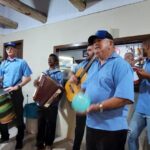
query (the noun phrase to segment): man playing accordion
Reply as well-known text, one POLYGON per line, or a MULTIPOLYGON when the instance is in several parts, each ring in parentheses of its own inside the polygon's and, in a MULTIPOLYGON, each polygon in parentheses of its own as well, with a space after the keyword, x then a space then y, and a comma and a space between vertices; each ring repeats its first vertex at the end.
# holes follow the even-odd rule
MULTIPOLYGON (((54 100, 48 108, 42 107, 44 106, 39 106, 38 117, 38 131, 36 139, 36 143, 37 149, 44 149, 45 147, 47 148, 51 148, 52 145, 55 138, 56 124, 57 117, 58 111, 58 106, 60 98, 58 95, 57 99, 54 100)), ((58 57, 54 54, 50 54, 48 59, 49 69, 44 72, 47 75, 55 81, 61 86, 63 85, 63 75, 61 71, 59 69, 59 61, 58 57)), ((37 79, 34 81, 34 85, 38 87, 39 83, 39 79, 37 79)))

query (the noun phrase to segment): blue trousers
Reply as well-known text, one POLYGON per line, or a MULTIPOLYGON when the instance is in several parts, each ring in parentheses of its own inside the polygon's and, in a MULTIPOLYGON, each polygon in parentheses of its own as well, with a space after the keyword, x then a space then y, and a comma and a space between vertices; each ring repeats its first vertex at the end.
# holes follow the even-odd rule
POLYGON ((144 128, 147 127, 147 130, 148 142, 150 145, 150 116, 147 116, 143 114, 136 112, 134 112, 133 116, 130 123, 129 128, 130 132, 129 133, 129 137, 128 142, 129 150, 138 150, 139 148, 139 137, 144 128))

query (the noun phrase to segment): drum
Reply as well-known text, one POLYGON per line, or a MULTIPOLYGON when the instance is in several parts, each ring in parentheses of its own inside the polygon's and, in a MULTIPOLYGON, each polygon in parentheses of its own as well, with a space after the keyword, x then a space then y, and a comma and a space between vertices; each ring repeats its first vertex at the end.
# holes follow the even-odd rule
POLYGON ((13 106, 10 94, 5 92, 5 91, 2 90, 4 89, 0 89, 0 123, 2 124, 6 124, 10 122, 15 118, 15 114, 13 108, 13 106))

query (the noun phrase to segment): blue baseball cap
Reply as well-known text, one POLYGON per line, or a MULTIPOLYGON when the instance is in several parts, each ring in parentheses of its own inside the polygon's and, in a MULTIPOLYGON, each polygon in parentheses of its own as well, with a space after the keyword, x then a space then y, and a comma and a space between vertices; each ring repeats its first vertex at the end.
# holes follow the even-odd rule
POLYGON ((113 37, 108 31, 104 30, 98 30, 95 35, 95 37, 96 35, 98 39, 108 39, 113 40, 113 37))
POLYGON ((10 47, 15 47, 16 45, 16 43, 12 42, 7 42, 9 43, 5 43, 4 46, 5 47, 12 46, 10 47))

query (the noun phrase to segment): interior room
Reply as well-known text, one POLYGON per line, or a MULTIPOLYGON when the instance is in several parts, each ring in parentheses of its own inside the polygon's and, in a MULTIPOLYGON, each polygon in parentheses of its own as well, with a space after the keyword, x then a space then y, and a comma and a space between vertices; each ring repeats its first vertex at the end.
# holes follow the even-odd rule
MULTIPOLYGON (((87 54, 88 37, 95 34, 98 30, 106 30, 113 36, 115 45, 115 52, 123 58, 126 52, 133 52, 135 59, 139 57, 139 49, 142 49, 142 42, 146 39, 150 39, 150 13, 150 0, 125 0, 127 1, 117 0, 113 1, 107 0, 44 0, 40 1, 36 0, 0 0, 0 62, 7 58, 5 49, 5 45, 9 42, 14 42, 17 49, 17 57, 25 60, 32 70, 31 81, 22 88, 24 99, 23 103, 24 109, 24 121, 26 126, 24 142, 23 143, 23 150, 36 149, 36 135, 38 129, 37 108, 33 99, 36 89, 34 82, 48 67, 48 59, 50 54, 53 53, 59 57, 60 69, 64 74, 65 84, 69 79, 69 73, 74 65, 76 66, 83 61, 86 60, 87 54)), ((59 104, 55 138, 52 149, 61 150, 71 150, 73 145, 76 120, 76 112, 72 109, 71 102, 66 99, 65 91, 59 104)), ((4 143, 0 143, 0 150, 11 150, 15 149, 16 140, 15 139, 17 132, 14 121, 9 123, 9 141, 4 143)), ((146 129, 145 129, 140 136, 139 145, 139 150, 149 150, 146 129)), ((86 150, 86 131, 85 131, 81 146, 81 150, 86 150)), ((125 150, 129 150, 126 142, 125 150)), ((136 63, 137 67, 140 64, 136 63)))

